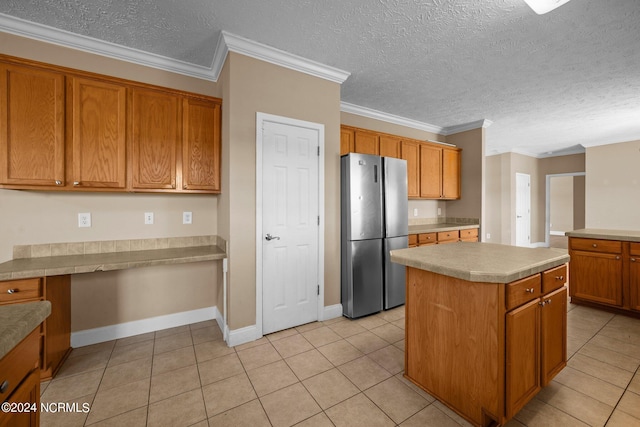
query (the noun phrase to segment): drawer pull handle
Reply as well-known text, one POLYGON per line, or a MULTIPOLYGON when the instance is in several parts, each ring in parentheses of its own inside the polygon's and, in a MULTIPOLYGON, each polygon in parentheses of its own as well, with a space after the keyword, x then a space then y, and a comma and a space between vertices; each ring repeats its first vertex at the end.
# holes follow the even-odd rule
POLYGON ((8 289, 7 292, 9 294, 13 294, 19 292, 19 289, 15 288, 17 289, 8 289))
POLYGON ((557 279, 555 280, 560 280, 560 281, 564 280, 564 276, 560 275, 562 276, 558 276, 554 277, 557 279))
POLYGON ((0 385, 0 393, 5 393, 9 387, 9 382, 10 381, 6 380, 0 385))
POLYGON ((631 258, 631 260, 630 258, 631 262, 636 262, 636 258, 631 258))
POLYGON ((56 179, 55 184, 59 186, 62 185, 62 181, 61 180, 57 180, 56 179))
POLYGON ((80 182, 78 181, 74 181, 73 184, 75 186, 79 186, 80 184, 80 182))
POLYGON ((534 288, 527 288, 526 291, 528 293, 534 293, 534 288))

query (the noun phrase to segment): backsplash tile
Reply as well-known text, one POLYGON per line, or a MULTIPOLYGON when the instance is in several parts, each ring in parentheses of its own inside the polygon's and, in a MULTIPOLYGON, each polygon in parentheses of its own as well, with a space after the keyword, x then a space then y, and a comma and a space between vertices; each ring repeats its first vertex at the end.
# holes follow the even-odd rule
POLYGON ((197 236, 162 238, 120 240, 58 243, 46 244, 24 245, 16 245, 13 249, 13 259, 38 258, 54 256, 79 255, 91 254, 124 252, 148 250, 191 247, 200 246, 217 246, 226 251, 226 241, 218 236, 214 235, 207 235, 205 236, 197 236))

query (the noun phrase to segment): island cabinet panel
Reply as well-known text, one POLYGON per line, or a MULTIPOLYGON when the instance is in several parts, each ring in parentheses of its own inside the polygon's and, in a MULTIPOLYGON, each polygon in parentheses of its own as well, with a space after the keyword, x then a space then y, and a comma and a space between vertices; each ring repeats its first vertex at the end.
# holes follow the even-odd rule
POLYGON ((70 336, 71 314, 70 303, 71 299, 70 290, 70 275, 62 276, 51 276, 39 278, 21 279, 0 282, 0 305, 14 304, 45 300, 51 302, 51 313, 34 333, 38 336, 37 342, 41 348, 38 356, 41 380, 51 379, 59 369, 71 350, 70 345, 70 336))
POLYGON ((567 292, 564 282, 554 281, 555 287, 547 293, 542 293, 543 276, 558 273, 556 268, 509 283, 472 282, 407 266, 406 307, 405 376, 448 406, 476 426, 503 425, 510 419, 566 365, 566 306, 567 292))
POLYGON ((126 182, 126 87, 122 85, 89 79, 79 78, 72 78, 70 86, 72 93, 72 145, 73 185, 77 188, 125 188, 126 182))
POLYGON ((65 177, 65 79, 63 74, 29 67, 21 67, 0 63, 0 184, 6 184, 36 186, 47 186, 64 185, 65 177))
POLYGON ((183 102, 183 142, 182 165, 182 186, 184 190, 206 190, 218 193, 221 189, 220 181, 221 151, 220 131, 221 121, 221 109, 219 104, 196 99, 186 98, 183 102))
POLYGON ((136 189, 176 189, 176 168, 182 129, 180 125, 182 121, 181 112, 181 99, 176 95, 150 90, 135 88, 131 92, 131 149, 132 185, 136 189))

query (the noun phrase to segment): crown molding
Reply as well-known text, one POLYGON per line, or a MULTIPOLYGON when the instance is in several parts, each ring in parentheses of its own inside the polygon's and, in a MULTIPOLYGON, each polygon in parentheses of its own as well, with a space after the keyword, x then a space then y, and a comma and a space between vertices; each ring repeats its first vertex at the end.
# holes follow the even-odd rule
POLYGON ((391 114, 345 102, 341 102, 340 107, 341 111, 390 123, 437 134, 444 135, 445 128, 414 120, 391 114))
MULTIPOLYGON (((221 34, 228 51, 237 53, 307 74, 341 84, 350 76, 349 72, 292 54, 230 33, 223 30, 221 34)), ((220 60, 221 55, 226 57, 226 52, 216 53, 214 64, 223 64, 225 60, 220 60)))
POLYGON ((137 64, 216 82, 218 75, 214 75, 211 68, 205 67, 127 47, 47 26, 0 13, 0 30, 12 34, 65 47, 84 51, 137 64))
POLYGON ((310 60, 224 31, 219 35, 211 67, 206 67, 124 46, 25 20, 12 16, 0 13, 0 31, 73 49, 85 51, 103 56, 206 80, 216 82, 222 69, 229 50, 261 60, 341 84, 349 77, 350 73, 345 71, 310 60))
POLYGON ((481 119, 476 121, 458 125, 451 126, 444 128, 444 135, 449 135, 466 131, 481 128, 486 128, 490 126, 493 122, 489 120, 485 119, 481 119))

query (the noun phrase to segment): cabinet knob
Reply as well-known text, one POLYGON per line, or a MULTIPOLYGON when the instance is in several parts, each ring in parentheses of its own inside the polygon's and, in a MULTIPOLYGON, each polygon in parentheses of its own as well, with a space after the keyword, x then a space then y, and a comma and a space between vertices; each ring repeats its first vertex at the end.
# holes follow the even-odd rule
POLYGON ((56 179, 55 184, 59 186, 62 185, 62 181, 61 180, 57 180, 56 179))
POLYGON ((184 184, 183 187, 183 189, 188 189, 188 188, 187 184, 184 184))
POLYGON ((527 288, 526 291, 528 293, 534 293, 534 288, 527 288))
POLYGON ((76 186, 80 185, 80 182, 79 181, 75 181, 74 180, 73 185, 76 186))
POLYGON ((5 393, 8 388, 9 388, 9 382, 10 381, 6 380, 1 383, 3 384, 0 384, 0 393, 5 393))
POLYGON ((632 262, 636 262, 636 258, 631 258, 630 261, 632 262))
POLYGON ((560 275, 562 276, 558 276, 554 277, 557 279, 555 280, 560 280, 560 281, 564 280, 564 276, 560 275))
POLYGON ((616 256, 615 260, 616 258, 616 260, 620 260, 620 256, 616 256))
POLYGON ((15 288, 17 289, 8 289, 7 292, 8 294, 12 294, 20 292, 19 291, 19 289, 15 288))
POLYGON ((597 247, 597 244, 596 245, 595 243, 591 245, 595 248, 597 247))
POLYGON ((541 301, 538 303, 540 306, 543 306, 547 303, 545 301, 541 301))
POLYGON ((552 300, 550 299, 548 299, 544 302, 546 302, 546 304, 551 304, 552 300))

